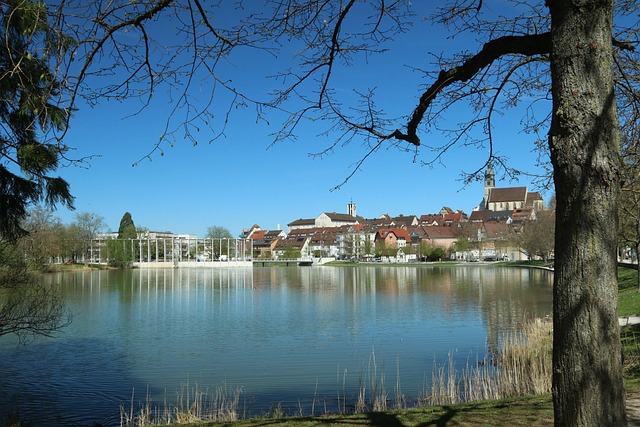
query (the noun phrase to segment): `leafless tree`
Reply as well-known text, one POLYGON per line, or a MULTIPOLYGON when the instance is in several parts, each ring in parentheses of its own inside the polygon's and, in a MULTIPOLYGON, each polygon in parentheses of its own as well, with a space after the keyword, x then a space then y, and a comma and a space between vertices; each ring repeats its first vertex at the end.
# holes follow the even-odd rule
POLYGON ((528 221, 524 224, 523 231, 518 235, 517 240, 518 245, 523 252, 531 258, 540 257, 545 263, 550 259, 554 249, 555 225, 555 216, 553 211, 541 211, 537 212, 536 219, 528 221))

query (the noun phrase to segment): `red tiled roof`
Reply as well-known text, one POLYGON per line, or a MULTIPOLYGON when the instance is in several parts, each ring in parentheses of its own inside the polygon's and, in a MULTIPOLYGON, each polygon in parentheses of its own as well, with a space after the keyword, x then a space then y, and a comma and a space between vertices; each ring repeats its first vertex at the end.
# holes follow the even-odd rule
POLYGON ((262 239, 267 232, 267 230, 256 230, 250 235, 250 239, 254 240, 258 240, 262 239))
POLYGON ((296 226, 307 225, 315 225, 315 219, 304 219, 300 218, 302 219, 298 219, 288 224, 288 226, 292 226, 292 225, 296 226))
POLYGON ((525 201, 527 196, 527 187, 511 187, 509 188, 491 188, 489 196, 489 203, 508 202, 521 201, 525 201))
POLYGON ((338 213, 332 212, 334 213, 329 213, 325 212, 324 214, 328 216, 332 221, 349 222, 356 222, 357 218, 353 216, 348 214, 338 213))
POLYGON ((460 231, 456 227, 442 226, 433 226, 429 227, 424 227, 424 234, 427 238, 432 239, 456 239, 460 235, 460 231))
POLYGON ((490 238, 501 238, 513 233, 512 228, 508 225, 504 223, 494 222, 489 223, 485 223, 483 227, 486 236, 490 238))
POLYGON ((469 221, 472 222, 483 222, 487 220, 488 216, 491 211, 485 210, 480 210, 478 211, 472 211, 471 216, 470 214, 469 221))
POLYGON ((541 194, 538 192, 529 192, 527 196, 526 205, 528 207, 533 207, 535 201, 541 201, 543 200, 541 194))
POLYGON ((531 217, 533 210, 530 208, 526 208, 524 209, 517 209, 513 211, 512 215, 512 219, 515 220, 527 220, 531 219, 531 217))
POLYGON ((395 235, 397 239, 403 239, 407 241, 407 242, 411 240, 409 234, 405 228, 384 228, 382 227, 378 229, 378 233, 382 238, 386 238, 387 235, 391 233, 395 235))

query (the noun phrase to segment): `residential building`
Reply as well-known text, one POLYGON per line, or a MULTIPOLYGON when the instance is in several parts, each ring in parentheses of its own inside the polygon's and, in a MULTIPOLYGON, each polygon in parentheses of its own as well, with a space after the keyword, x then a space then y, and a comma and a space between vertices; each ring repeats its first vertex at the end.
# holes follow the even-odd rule
POLYGON ((255 225, 248 231, 247 238, 252 240, 253 244, 254 257, 261 258, 271 258, 275 252, 275 248, 279 240, 285 237, 286 235, 283 230, 262 230, 259 226, 255 225))
POLYGON ((288 231, 291 232, 298 229, 308 229, 324 227, 330 228, 331 227, 339 227, 347 225, 359 224, 364 221, 363 218, 356 216, 356 205, 352 202, 347 205, 348 214, 345 214, 333 212, 329 213, 325 212, 321 213, 318 217, 305 219, 301 218, 294 221, 288 224, 288 231))
POLYGON ((461 235, 461 231, 459 227, 443 226, 422 226, 415 229, 414 233, 418 236, 420 242, 427 242, 428 245, 435 247, 439 247, 443 249, 447 252, 450 252, 454 246, 457 240, 461 235))

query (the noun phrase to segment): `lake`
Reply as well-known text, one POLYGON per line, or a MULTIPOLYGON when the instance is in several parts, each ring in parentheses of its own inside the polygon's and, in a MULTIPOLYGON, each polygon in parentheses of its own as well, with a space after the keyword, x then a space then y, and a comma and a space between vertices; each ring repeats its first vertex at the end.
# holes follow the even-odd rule
POLYGON ((23 347, 12 336, 0 337, 0 413, 4 416, 17 410, 35 425, 120 425, 120 410, 138 410, 147 398, 160 407, 188 394, 225 387, 229 394, 241 389, 239 408, 241 415, 264 415, 277 406, 286 414, 337 411, 339 398, 350 403, 364 383, 369 385, 372 377, 384 380, 389 395, 403 393, 409 406, 428 391, 434 365, 445 365, 450 355, 461 368, 470 360, 483 357, 499 344, 504 332, 513 330, 526 318, 550 316, 552 309, 552 274, 542 270, 475 265, 349 266, 232 268, 212 269, 108 270, 50 274, 44 280, 59 283, 74 320, 55 338, 41 338, 23 347))

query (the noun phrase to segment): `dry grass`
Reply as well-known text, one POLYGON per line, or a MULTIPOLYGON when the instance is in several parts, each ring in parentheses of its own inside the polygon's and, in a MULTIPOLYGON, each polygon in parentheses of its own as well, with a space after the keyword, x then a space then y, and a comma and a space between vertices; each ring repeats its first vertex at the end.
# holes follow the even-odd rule
POLYGON ((506 336, 498 354, 491 359, 477 360, 473 364, 468 363, 459 376, 451 354, 447 366, 435 367, 432 378, 430 395, 422 397, 422 402, 431 405, 439 405, 486 400, 492 400, 518 396, 550 393, 552 377, 552 325, 550 321, 537 319, 524 325, 521 331, 512 333, 506 336))
POLYGON ((135 405, 133 392, 128 412, 121 404, 120 417, 120 427, 195 423, 201 421, 224 422, 236 421, 241 418, 238 411, 242 389, 228 390, 226 385, 218 386, 213 389, 200 389, 197 384, 192 385, 186 382, 177 393, 175 404, 168 404, 166 398, 161 406, 155 404, 150 397, 148 389, 144 402, 140 404, 138 410, 134 410, 135 405))

